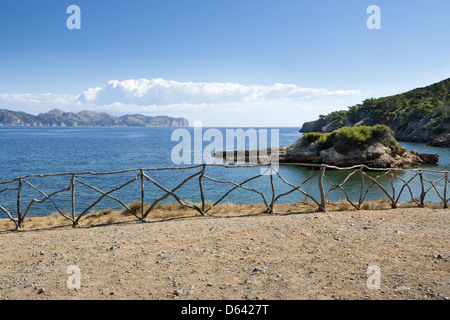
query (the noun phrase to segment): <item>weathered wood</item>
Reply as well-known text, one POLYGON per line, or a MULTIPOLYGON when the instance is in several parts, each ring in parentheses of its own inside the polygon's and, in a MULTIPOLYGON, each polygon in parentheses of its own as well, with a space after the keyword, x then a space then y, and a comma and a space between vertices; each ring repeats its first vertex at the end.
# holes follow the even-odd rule
POLYGON ((391 207, 393 208, 397 208, 395 201, 387 191, 377 180, 373 178, 369 175, 364 172, 363 174, 371 180, 384 192, 391 202, 391 207))
POLYGON ((444 201, 444 197, 441 196, 435 185, 436 184, 440 181, 446 177, 444 176, 433 182, 430 180, 423 178, 424 181, 430 183, 430 187, 425 191, 425 194, 428 193, 431 188, 435 188, 434 189, 441 200, 444 201))
POLYGON ((333 187, 326 193, 325 199, 327 199, 332 191, 339 188, 345 192, 345 191, 342 186, 347 182, 349 178, 357 172, 357 170, 355 170, 348 174, 347 177, 338 185, 336 185, 329 181, 329 179, 325 176, 323 177, 328 184, 333 187))
POLYGON ((445 176, 444 193, 444 209, 448 208, 447 190, 448 181, 448 175, 450 174, 446 173, 445 176))
POLYGON ((276 197, 274 201, 275 202, 280 198, 289 194, 296 190, 303 194, 303 196, 304 194, 306 199, 309 198, 314 202, 315 202, 317 206, 320 206, 320 203, 313 197, 306 192, 301 189, 302 185, 311 180, 312 182, 312 178, 313 178, 318 175, 318 173, 314 174, 302 182, 300 185, 296 186, 286 180, 277 172, 278 177, 286 184, 294 188, 289 191, 281 194, 276 197))
POLYGON ((17 191, 19 189, 15 188, 8 188, 10 187, 0 190, 0 194, 4 192, 9 190, 13 191, 17 191))
POLYGON ((75 219, 76 214, 75 197, 75 175, 72 175, 71 184, 71 198, 72 210, 71 215, 72 213, 72 219, 75 219))
MULTIPOLYGON (((392 199, 395 199, 395 193, 394 178, 392 172, 393 171, 388 171, 389 173, 391 183, 392 193, 392 199)), ((394 201, 396 206, 397 202, 394 201)))
POLYGON ((19 228, 20 229, 22 228, 24 223, 23 218, 21 212, 21 204, 22 188, 22 184, 23 180, 21 179, 18 180, 17 197, 17 217, 19 228))
POLYGON ((274 201, 276 194, 275 196, 275 191, 273 177, 273 169, 274 171, 272 164, 270 167, 270 183, 272 194, 271 202, 269 206, 268 213, 274 213, 274 201))
POLYGON ((205 213, 205 201, 204 192, 203 188, 202 179, 204 176, 206 168, 206 164, 204 164, 200 175, 199 178, 199 186, 201 198, 201 210, 204 215, 205 213))
POLYGON ((10 212, 6 209, 0 205, 0 210, 2 210, 9 218, 14 224, 17 231, 20 228, 19 223, 16 219, 14 219, 10 212))
MULTIPOLYGON (((137 174, 140 170, 147 171, 160 171, 183 170, 202 167, 203 163, 198 165, 181 167, 148 168, 122 170, 118 171, 102 172, 70 172, 50 174, 31 174, 16 178, 6 181, 0 182, 0 185, 12 183, 17 181, 20 179, 26 179, 30 177, 52 177, 70 175, 70 176, 74 175, 78 176, 85 175, 92 175, 96 176, 103 175, 108 175, 131 172, 136 172, 137 174)), ((382 168, 372 168, 365 165, 356 165, 349 167, 340 167, 329 165, 305 163, 283 163, 282 166, 295 166, 317 168, 324 166, 328 169, 339 170, 348 170, 357 169, 362 167, 369 171, 385 171, 388 169, 382 168)), ((215 167, 213 166, 228 168, 248 168, 266 166, 268 164, 239 165, 210 164, 209 164, 207 166, 215 167)), ((440 173, 446 174, 448 171, 425 169, 422 168, 418 169, 410 168, 412 169, 391 168, 392 171, 416 171, 440 173)))
POLYGON ((258 175, 248 179, 243 182, 239 184, 231 181, 223 181, 219 180, 206 176, 205 177, 205 178, 214 182, 225 184, 232 184, 236 187, 234 187, 227 192, 209 208, 205 211, 207 212, 213 208, 218 204, 229 194, 236 189, 239 188, 257 193, 257 194, 262 195, 261 196, 266 207, 268 210, 268 205, 265 198, 263 194, 253 189, 247 188, 243 186, 244 184, 248 182, 264 176, 264 172, 263 174, 258 175))
MULTIPOLYGON (((105 193, 98 191, 102 193, 102 195, 98 200, 93 203, 81 213, 78 216, 73 224, 74 228, 75 227, 79 224, 79 220, 93 207, 101 201, 105 196, 109 196, 109 194, 114 192, 124 187, 137 180, 139 176, 138 174, 138 176, 122 185, 112 189, 109 191, 105 193)), ((112 198, 114 197, 109 197, 117 201, 119 199, 112 198)), ((84 185, 86 185, 92 188, 94 188, 93 187, 86 184, 84 185)), ((81 181, 76 180, 79 182, 81 181)))
POLYGON ((146 219, 149 214, 155 207, 159 202, 165 199, 180 188, 187 182, 196 176, 202 173, 200 172, 198 172, 183 180, 183 182, 169 192, 165 192, 167 193, 163 196, 155 200, 150 206, 147 210, 144 215, 144 219, 146 219))
POLYGON ((421 187, 420 202, 420 207, 422 207, 423 209, 424 205, 425 194, 424 183, 423 178, 422 171, 419 171, 419 175, 421 187))
POLYGON ((404 184, 399 193, 396 200, 396 203, 398 203, 400 197, 403 190, 405 186, 407 187, 410 193, 411 199, 411 201, 415 202, 419 207, 420 205, 420 203, 415 199, 414 198, 413 193, 409 185, 409 181, 410 182, 419 174, 415 174, 407 183, 405 180, 398 176, 396 177, 399 179, 403 182, 404 182, 404 184))
MULTIPOLYGON (((243 183, 239 184, 232 181, 223 181, 219 180, 206 176, 204 176, 205 178, 218 183, 223 183, 236 185, 234 186, 236 187, 230 190, 225 194, 227 195, 232 191, 238 188, 241 188, 245 190, 251 191, 260 195, 261 196, 265 206, 269 211, 269 205, 263 193, 251 188, 244 187, 243 184, 256 178, 262 177, 264 174, 260 175, 259 175, 247 180, 243 183)), ((215 203, 216 204, 220 202, 226 196, 223 196, 220 200, 215 203)), ((208 210, 209 211, 210 207, 208 210)))
POLYGON ((31 200, 23 217, 24 218, 28 215, 29 211, 34 203, 39 203, 39 204, 43 203, 48 200, 51 202, 60 215, 61 215, 65 218, 72 221, 76 221, 72 218, 72 219, 63 213, 53 200, 50 198, 53 196, 60 193, 65 192, 70 190, 70 185, 66 188, 56 191, 49 195, 48 195, 44 192, 32 184, 25 180, 21 180, 35 190, 42 194, 44 198, 40 200, 34 199, 31 200))
POLYGON ((344 188, 342 186, 353 174, 357 172, 358 171, 352 171, 354 172, 350 173, 342 183, 338 185, 334 185, 334 184, 330 182, 326 176, 324 176, 324 178, 332 187, 326 195, 325 198, 326 200, 332 191, 338 188, 345 194, 347 202, 349 202, 354 208, 358 210, 358 206, 353 203, 350 199, 348 194, 344 188))
POLYGON ((290 164, 319 169, 318 173, 312 175, 297 186, 285 180, 271 164, 264 173, 247 179, 240 184, 233 181, 224 181, 212 178, 206 175, 207 167, 240 168, 267 167, 267 164, 244 165, 201 164, 193 166, 181 167, 136 169, 97 173, 91 172, 47 174, 43 175, 28 175, 0 183, 1 186, 10 183, 17 183, 17 187, 7 187, 0 190, 0 194, 9 190, 17 192, 16 204, 17 208, 17 219, 13 216, 9 210, 0 205, 0 212, 4 212, 15 225, 17 230, 22 228, 26 217, 35 203, 40 204, 49 200, 60 214, 77 225, 81 218, 94 206, 106 197, 116 201, 132 213, 140 220, 144 220, 159 202, 171 196, 182 206, 193 209, 204 215, 229 195, 233 190, 240 189, 250 191, 260 195, 268 212, 275 213, 274 206, 278 199, 293 192, 298 191, 305 196, 305 201, 309 198, 317 205, 319 211, 326 211, 326 202, 332 192, 339 189, 344 193, 347 201, 356 209, 360 209, 368 193, 376 185, 390 199, 392 208, 396 207, 405 188, 407 188, 412 201, 424 208, 426 195, 433 189, 442 201, 445 209, 448 207, 447 191, 449 180, 449 171, 444 171, 421 169, 404 169, 396 168, 392 169, 372 168, 362 165, 357 165, 350 167, 340 167, 316 164, 290 164), (194 169, 198 167, 202 170, 187 178, 174 189, 170 190, 149 177, 144 171, 181 170, 194 169), (101 190, 77 179, 77 176, 103 176, 124 173, 137 173, 135 178, 107 192, 101 190), (141 207, 140 214, 131 210, 128 205, 110 194, 137 180, 139 177, 141 189, 140 196, 141 207), (43 191, 26 180, 30 177, 61 177, 70 175, 71 179, 68 187, 54 192, 48 195, 43 191), (76 182, 84 185, 101 194, 100 198, 87 208, 77 217, 76 212, 75 200, 76 182), (189 205, 174 193, 188 181, 198 176, 201 205, 189 205), (203 178, 217 183, 231 184, 234 186, 211 206, 206 207, 206 200, 203 178), (269 204, 261 191, 243 185, 266 174, 270 169, 270 180, 271 200, 269 204), (344 187, 349 178, 359 171, 361 176, 361 189, 358 204, 353 203, 344 187), (145 204, 145 180, 150 181, 166 193, 157 199, 146 209, 145 204), (58 207, 51 197, 64 192, 71 192, 72 210, 71 215, 58 207), (42 199, 32 199, 23 213, 22 206, 22 197, 24 183, 44 195, 42 199), (333 184, 325 175, 326 169, 339 170, 353 170, 340 184, 333 184), (320 201, 315 199, 310 193, 301 189, 303 185, 312 180, 318 174, 318 189, 320 196, 320 201), (277 195, 274 180, 276 174, 282 182, 293 188, 288 191, 277 195), (421 190, 419 201, 417 201, 410 186, 411 182, 419 175, 421 190), (385 175, 389 175, 392 194, 377 180, 385 175), (443 176, 434 181, 428 179, 422 174, 426 172, 435 173, 444 173, 443 176), (406 181, 394 172, 417 172, 413 177, 406 181), (374 179, 363 170, 383 172, 374 179), (394 184, 397 179, 403 183, 398 194, 394 184), (372 183, 364 194, 366 176, 372 183), (331 187, 326 195, 324 189, 324 179, 331 187), (443 190, 438 184, 444 179, 443 190), (426 188, 425 183, 430 183, 426 188))
MULTIPOLYGON (((117 202, 134 215, 139 219, 139 218, 133 210, 126 204, 117 198, 112 196, 111 195, 104 192, 99 189, 92 186, 84 182, 77 179, 75 179, 76 182, 81 184, 87 187, 92 189, 97 192, 104 195, 109 198, 117 202)), ((136 181, 137 177, 132 181, 130 182, 136 181)))
POLYGON ((144 209, 145 203, 145 199, 144 201, 145 196, 144 191, 144 177, 143 170, 140 171, 141 189, 141 219, 144 219, 144 213, 145 207, 144 209))
POLYGON ((318 185, 320 196, 320 204, 318 210, 319 211, 325 212, 326 210, 326 200, 324 191, 323 186, 323 179, 326 167, 322 165, 320 168, 318 179, 318 185))
MULTIPOLYGON (((362 201, 364 201, 368 193, 371 189, 372 187, 376 185, 373 181, 372 183, 367 189, 363 197, 362 201)), ((375 181, 376 180, 387 174, 387 172, 384 173, 375 177, 375 181)), ((366 172, 363 172, 363 175, 366 175, 366 172)))
POLYGON ((146 175, 145 174, 146 179, 154 184, 159 188, 165 191, 175 198, 175 199, 180 205, 193 209, 197 211, 202 215, 204 216, 205 214, 198 206, 194 205, 193 206, 189 205, 180 199, 175 193, 161 185, 157 182, 151 178, 146 175))
POLYGON ((363 193, 365 182, 364 174, 363 173, 364 167, 361 166, 359 170, 360 172, 361 180, 361 184, 360 195, 358 203, 358 210, 360 210, 363 202, 363 193))

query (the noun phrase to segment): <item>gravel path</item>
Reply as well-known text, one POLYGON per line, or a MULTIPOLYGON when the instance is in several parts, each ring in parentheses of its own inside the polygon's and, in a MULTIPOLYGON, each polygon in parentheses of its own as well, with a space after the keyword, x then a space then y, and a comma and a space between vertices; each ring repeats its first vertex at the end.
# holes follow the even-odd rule
POLYGON ((136 222, 74 229, 70 227, 16 232, 0 232, 0 299, 249 299, 446 299, 450 296, 449 231, 449 211, 442 209, 418 209, 406 209, 275 215, 182 218, 165 221, 142 223, 136 222), (81 288, 73 289, 77 282, 67 283, 68 277, 72 280, 79 275, 81 288), (368 266, 379 266, 379 273, 367 274, 368 266), (373 288, 376 282, 367 283, 379 274, 380 286, 373 288), (76 266, 75 273, 67 273, 70 266, 76 266))

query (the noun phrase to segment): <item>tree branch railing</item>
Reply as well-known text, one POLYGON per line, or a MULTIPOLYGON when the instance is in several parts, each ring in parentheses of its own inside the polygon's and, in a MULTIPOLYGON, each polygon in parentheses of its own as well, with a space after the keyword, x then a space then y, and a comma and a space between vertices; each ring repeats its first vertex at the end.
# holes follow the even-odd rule
POLYGON ((201 215, 206 215, 232 192, 238 189, 247 191, 260 196, 267 213, 275 213, 275 204, 282 198, 296 191, 305 197, 305 201, 309 198, 317 207, 317 211, 325 211, 332 192, 339 190, 344 193, 345 199, 353 208, 360 210, 371 188, 379 188, 390 202, 391 208, 397 208, 402 194, 407 188, 412 202, 419 207, 424 207, 426 197, 432 189, 442 203, 444 208, 448 208, 447 188, 449 182, 449 171, 443 171, 423 169, 389 169, 371 168, 364 165, 358 165, 350 167, 340 167, 316 164, 288 164, 292 166, 310 167, 312 171, 310 176, 302 182, 295 184, 288 181, 282 177, 277 167, 266 164, 246 165, 200 164, 193 166, 181 167, 134 169, 97 173, 93 172, 63 173, 38 175, 32 174, 0 183, 0 213, 6 214, 7 218, 13 222, 17 230, 23 228, 25 219, 35 204, 41 204, 48 201, 53 205, 57 213, 72 223, 74 227, 79 225, 81 219, 105 198, 115 201, 139 220, 146 220, 151 212, 162 201, 171 197, 181 206, 197 211, 201 215), (217 179, 209 176, 207 172, 210 167, 237 168, 268 167, 258 175, 245 179, 239 183, 234 181, 217 179), (134 177, 106 191, 82 181, 82 177, 103 176, 117 175, 126 173, 134 174, 134 177), (158 182, 152 174, 157 171, 187 170, 198 169, 195 173, 187 177, 175 187, 170 189, 158 182), (140 204, 139 212, 134 211, 130 206, 113 194, 136 181, 140 184, 140 193, 138 197, 140 204), (69 177, 68 185, 64 188, 48 193, 30 182, 30 178, 48 178, 69 177), (198 186, 201 202, 198 204, 185 202, 176 192, 188 182, 198 177, 198 186), (76 211, 76 185, 84 186, 101 195, 82 210, 76 211), (205 180, 222 185, 231 185, 231 189, 226 190, 215 202, 206 199, 204 184, 205 180), (351 177, 358 177, 358 172, 361 179, 361 184, 357 203, 351 200, 345 185, 351 177), (269 184, 266 188, 270 189, 270 201, 265 197, 264 192, 248 185, 252 180, 253 182, 269 174, 270 179, 269 184), (165 193, 146 206, 145 198, 146 194, 145 184, 149 182, 165 193), (333 183, 325 174, 327 170, 346 170, 351 172, 339 183, 333 183), (53 199, 57 194, 70 193, 70 212, 62 210, 53 199), (1 197, 8 192, 16 192, 16 205, 15 212, 7 209, 5 205, 1 203, 1 197), (24 192, 25 185, 41 195, 41 199, 32 198, 23 212, 24 192), (289 191, 277 193, 274 181, 274 177, 278 177, 282 184, 290 187, 289 191), (319 199, 308 191, 316 177, 319 199), (415 197, 411 185, 418 180, 420 187, 420 194, 415 197), (396 173, 416 172, 408 181, 396 173), (425 178, 424 173, 441 174, 436 180, 425 178), (390 189, 381 182, 385 177, 389 178, 390 189), (372 177, 368 172, 381 172, 376 177, 372 177), (310 182, 307 191, 301 188, 310 182), (365 189, 366 181, 371 181, 370 185, 365 189), (400 187, 396 190, 395 183, 400 183, 400 187), (438 183, 444 184, 439 188, 438 183), (328 185, 330 190, 325 190, 328 185))

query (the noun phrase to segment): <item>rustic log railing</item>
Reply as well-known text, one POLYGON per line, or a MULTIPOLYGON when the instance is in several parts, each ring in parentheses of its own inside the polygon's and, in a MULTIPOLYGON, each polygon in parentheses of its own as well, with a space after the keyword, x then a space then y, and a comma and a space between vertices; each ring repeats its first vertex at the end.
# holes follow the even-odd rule
POLYGON ((407 189, 413 203, 420 207, 424 207, 426 197, 430 190, 434 191, 442 202, 444 208, 448 208, 447 187, 449 182, 449 172, 425 169, 387 169, 371 168, 364 165, 360 165, 349 167, 340 167, 316 164, 288 164, 297 166, 308 167, 312 168, 312 174, 305 180, 297 184, 292 183, 283 178, 276 167, 265 164, 247 165, 202 164, 185 167, 134 169, 99 173, 91 172, 64 173, 37 175, 33 174, 0 183, 0 194, 9 191, 16 191, 16 202, 15 215, 2 205, 0 197, 0 213, 4 213, 14 224, 17 230, 23 228, 25 220, 34 204, 41 204, 47 201, 51 203, 58 213, 66 219, 72 222, 72 226, 77 226, 82 218, 87 215, 90 210, 105 198, 111 199, 118 203, 140 220, 145 220, 159 202, 171 197, 181 206, 195 210, 202 215, 207 215, 209 211, 221 202, 233 191, 239 188, 259 195, 268 213, 275 213, 274 206, 279 199, 295 191, 299 192, 305 199, 309 199, 316 205, 318 211, 326 211, 328 199, 334 190, 341 190, 344 194, 347 202, 351 204, 355 209, 360 210, 370 190, 375 187, 381 190, 390 202, 391 208, 396 208, 403 192, 407 189), (209 167, 237 168, 268 167, 258 175, 246 179, 240 183, 212 178, 206 174, 209 167), (83 176, 101 176, 122 174, 124 173, 135 173, 133 178, 105 192, 81 180, 83 176), (151 177, 153 171, 183 170, 198 169, 199 171, 187 177, 176 188, 168 189, 151 177), (140 196, 136 197, 140 202, 140 212, 134 211, 124 202, 112 194, 136 181, 140 182, 140 196), (69 177, 67 187, 48 194, 30 182, 29 178, 43 178, 46 177, 69 177), (198 188, 201 200, 201 204, 193 204, 183 200, 175 193, 185 184, 198 176, 198 188), (84 209, 77 212, 75 191, 77 184, 84 186, 100 194, 100 197, 84 209), (221 197, 206 208, 206 197, 203 183, 205 179, 216 183, 233 186, 221 196, 221 197), (361 185, 358 203, 352 201, 344 185, 352 176, 359 173, 361 180, 361 185), (270 174, 270 182, 271 198, 269 202, 262 191, 244 185, 261 177, 270 174), (146 207, 145 198, 145 182, 150 182, 165 193, 164 195, 156 199, 146 207), (328 170, 344 170, 351 171, 340 184, 333 184, 324 173, 328 170), (70 212, 62 210, 52 198, 64 192, 70 193, 70 212), (40 200, 33 198, 24 208, 22 195, 24 185, 28 186, 43 196, 40 200), (308 183, 311 184, 317 176, 318 199, 301 188, 308 183), (274 185, 275 175, 286 185, 292 188, 289 191, 277 194, 274 185), (415 196, 410 184, 418 180, 421 190, 419 195, 415 196), (416 173, 407 181, 395 173, 407 171, 416 173), (390 180, 390 190, 381 184, 379 179, 387 175, 390 180), (437 180, 433 181, 424 177, 424 173, 442 174, 437 180), (396 179, 401 182, 401 188, 397 191, 394 183, 396 179), (366 172, 380 172, 379 176, 373 177, 366 172), (366 180, 372 183, 365 189, 366 180), (330 185, 329 190, 325 191, 326 184, 330 185), (443 184, 439 189, 437 183, 443 184))

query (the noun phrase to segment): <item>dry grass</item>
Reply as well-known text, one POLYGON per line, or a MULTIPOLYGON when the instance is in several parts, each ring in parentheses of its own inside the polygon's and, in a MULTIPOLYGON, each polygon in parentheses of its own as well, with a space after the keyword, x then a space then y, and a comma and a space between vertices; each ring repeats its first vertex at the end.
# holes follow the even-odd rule
MULTIPOLYGON (((53 212, 49 215, 44 217, 30 217, 25 219, 24 224, 24 230, 31 229, 37 229, 42 228, 55 227, 70 226, 72 223, 57 212, 53 212)), ((0 219, 0 231, 10 230, 14 230, 15 228, 14 224, 8 219, 0 219)))
MULTIPOLYGON (((137 217, 128 210, 123 210, 117 211, 110 208, 107 208, 100 211, 93 212, 83 217, 80 221, 81 227, 119 223, 136 222, 137 217)), ((177 203, 166 203, 159 204, 151 211, 146 220, 148 221, 200 216, 196 210, 185 207, 177 203)), ((250 215, 266 214, 266 207, 262 204, 247 204, 243 205, 228 203, 224 203, 216 206, 208 212, 208 215, 215 216, 250 215)), ((36 229, 71 226, 73 224, 57 212, 54 212, 49 215, 42 217, 30 217, 24 220, 24 230, 36 229)), ((317 211, 317 206, 314 202, 308 201, 303 201, 299 202, 286 204, 276 204, 274 209, 277 214, 310 213, 317 211)), ((360 208, 363 210, 378 210, 391 209, 391 205, 389 200, 365 201, 360 208)), ((327 212, 352 211, 357 211, 351 204, 346 201, 333 202, 329 201, 327 204, 327 212)), ((14 225, 9 219, 0 219, 0 231, 7 231, 16 229, 14 225)), ((141 201, 135 201, 128 205, 139 217, 141 213, 141 201)), ((414 202, 403 202, 398 204, 399 207, 418 207, 414 202)), ((435 209, 442 208, 442 204, 432 203, 425 203, 425 207, 435 209)), ((214 204, 208 201, 205 205, 206 210, 214 204)), ((145 204, 144 210, 148 209, 149 205, 145 204)), ((188 202, 191 206, 195 203, 188 202)), ((197 203, 196 206, 202 206, 197 203)))

